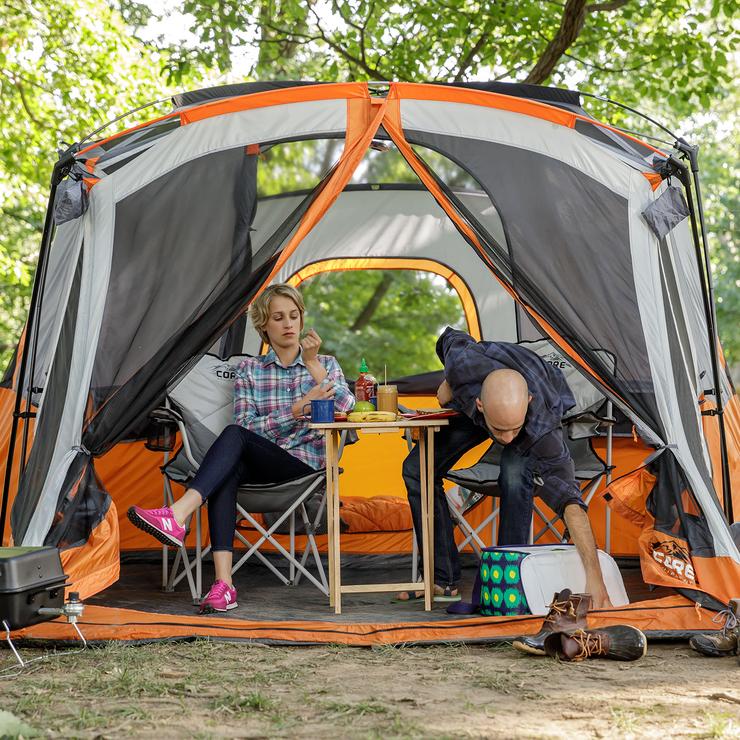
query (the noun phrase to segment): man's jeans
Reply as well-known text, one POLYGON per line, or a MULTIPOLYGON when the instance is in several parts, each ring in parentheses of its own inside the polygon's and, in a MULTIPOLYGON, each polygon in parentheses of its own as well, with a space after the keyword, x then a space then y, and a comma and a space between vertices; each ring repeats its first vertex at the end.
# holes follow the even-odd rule
MULTIPOLYGON (((454 538, 454 530, 442 484, 442 479, 464 453, 489 438, 484 430, 464 416, 450 418, 450 426, 443 426, 435 436, 434 445, 434 474, 435 478, 434 495, 434 545, 435 583, 442 586, 457 584, 460 578, 459 556, 454 538)), ((520 455, 511 446, 504 446, 501 461, 501 470, 499 479, 500 505, 498 545, 518 545, 528 543, 533 503, 533 481, 532 462, 529 457, 520 455)), ((403 463, 403 474, 420 553, 422 548, 420 466, 418 445, 415 446, 403 463)))

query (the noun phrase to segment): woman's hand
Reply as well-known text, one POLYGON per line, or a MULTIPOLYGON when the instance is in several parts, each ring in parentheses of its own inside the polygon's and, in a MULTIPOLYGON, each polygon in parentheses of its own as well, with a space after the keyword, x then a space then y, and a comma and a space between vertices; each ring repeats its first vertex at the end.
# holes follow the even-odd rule
POLYGON ((321 345, 322 341, 317 332, 312 327, 308 332, 304 338, 300 343, 302 349, 304 362, 308 365, 317 361, 318 351, 321 345))
POLYGON ((314 386, 301 398, 293 404, 291 408, 294 418, 298 419, 302 417, 304 413, 304 407, 309 404, 313 400, 322 400, 333 399, 335 395, 334 381, 327 380, 314 386))

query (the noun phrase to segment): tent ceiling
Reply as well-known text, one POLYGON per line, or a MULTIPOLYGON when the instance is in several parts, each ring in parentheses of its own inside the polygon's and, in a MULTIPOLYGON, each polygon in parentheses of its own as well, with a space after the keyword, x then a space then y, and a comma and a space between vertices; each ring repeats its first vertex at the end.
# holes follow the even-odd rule
MULTIPOLYGON (((466 283, 475 300, 484 338, 511 341, 517 341, 515 304, 488 269, 483 269, 483 264, 477 254, 463 238, 441 208, 426 190, 397 189, 344 191, 316 228, 307 236, 276 277, 274 282, 283 282, 307 265, 320 261, 339 258, 420 259, 432 260, 451 269, 466 283)), ((259 203, 253 227, 253 247, 256 252, 262 243, 300 202, 300 196, 291 195, 286 197, 265 199, 259 203)), ((457 193, 465 204, 501 243, 505 242, 500 220, 488 197, 482 193, 457 193)), ((259 336, 249 327, 243 351, 257 353, 261 345, 259 336)))

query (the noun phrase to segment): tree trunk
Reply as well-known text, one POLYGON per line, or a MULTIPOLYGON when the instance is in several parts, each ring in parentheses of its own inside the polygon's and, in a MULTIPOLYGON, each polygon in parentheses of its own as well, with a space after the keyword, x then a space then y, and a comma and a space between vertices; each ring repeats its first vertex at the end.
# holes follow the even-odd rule
POLYGON ((567 0, 563 13, 560 27, 553 39, 549 42, 542 55, 524 81, 531 84, 542 84, 550 75, 565 51, 575 42, 583 27, 587 11, 586 0, 567 0))
POLYGON ((359 332, 369 324, 373 317, 382 300, 387 293, 393 282, 396 277, 390 272, 385 272, 381 280, 376 287, 372 295, 365 306, 357 317, 350 330, 353 332, 359 332))

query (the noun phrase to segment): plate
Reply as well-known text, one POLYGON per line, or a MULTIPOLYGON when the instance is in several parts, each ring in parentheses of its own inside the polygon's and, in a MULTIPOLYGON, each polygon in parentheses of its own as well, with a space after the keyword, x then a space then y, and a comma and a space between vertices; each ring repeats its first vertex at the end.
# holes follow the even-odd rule
POLYGON ((411 420, 433 420, 450 418, 459 415, 458 411, 450 410, 438 410, 428 411, 418 410, 420 411, 409 413, 405 413, 401 415, 404 419, 411 420))

